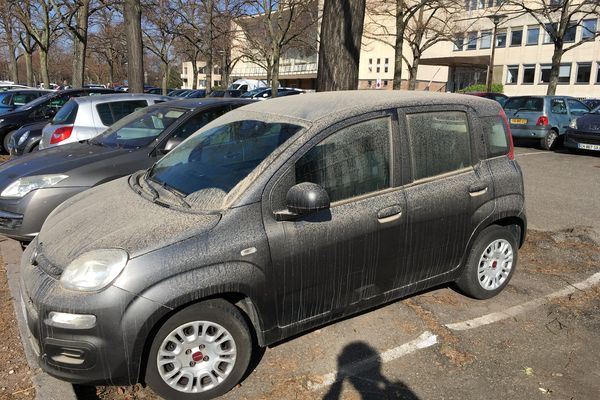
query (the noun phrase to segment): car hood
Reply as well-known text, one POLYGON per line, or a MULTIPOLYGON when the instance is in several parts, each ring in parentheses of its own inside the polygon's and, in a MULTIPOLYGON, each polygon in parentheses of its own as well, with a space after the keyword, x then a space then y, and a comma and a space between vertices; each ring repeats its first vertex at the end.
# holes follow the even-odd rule
POLYGON ((45 222, 38 236, 38 241, 46 258, 56 267, 63 269, 73 260, 84 253, 96 249, 119 248, 124 249, 133 258, 151 251, 208 231, 214 227, 220 219, 220 214, 199 214, 185 212, 156 204, 138 194, 129 185, 127 176, 81 193, 64 202, 52 212, 45 222))
POLYGON ((577 119, 577 129, 580 130, 594 132, 600 132, 600 114, 595 114, 589 113, 591 114, 586 114, 578 118, 577 119))
MULTIPOLYGON (((98 164, 99 169, 112 167, 112 170, 121 165, 116 158, 133 158, 130 153, 135 152, 127 149, 105 147, 97 145, 92 145, 85 142, 59 146, 28 154, 0 165, 0 188, 4 188, 18 178, 35 175, 67 173, 70 177, 61 182, 59 186, 90 186, 90 184, 81 182, 79 176, 69 175, 69 171, 84 167, 91 168, 91 164, 98 164)), ((140 169, 148 168, 148 165, 142 165, 129 171, 125 171, 117 176, 122 176, 140 169)))

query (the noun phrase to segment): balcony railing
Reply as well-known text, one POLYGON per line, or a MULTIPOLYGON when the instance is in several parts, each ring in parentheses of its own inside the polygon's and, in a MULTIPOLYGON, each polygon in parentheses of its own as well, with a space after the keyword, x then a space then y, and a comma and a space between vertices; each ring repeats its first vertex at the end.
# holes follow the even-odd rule
MULTIPOLYGON (((306 64, 285 65, 281 65, 279 69, 279 73, 280 77, 291 76, 295 75, 316 74, 317 72, 317 63, 304 63, 306 64)), ((252 76, 257 77, 266 77, 267 73, 265 69, 259 66, 255 67, 235 68, 232 72, 232 76, 239 76, 248 77, 252 76)))

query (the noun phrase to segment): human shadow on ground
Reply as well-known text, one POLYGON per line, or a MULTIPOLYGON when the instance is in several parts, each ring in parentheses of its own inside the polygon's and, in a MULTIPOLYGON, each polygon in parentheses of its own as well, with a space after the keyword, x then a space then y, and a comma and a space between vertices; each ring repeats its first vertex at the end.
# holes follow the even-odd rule
POLYGON ((342 392, 344 383, 347 382, 358 392, 363 400, 388 399, 419 400, 415 393, 405 384, 401 381, 389 381, 382 373, 382 363, 381 358, 377 351, 366 343, 361 341, 356 341, 345 346, 338 358, 337 363, 338 367, 335 381, 323 398, 323 400, 338 400, 342 399, 342 392))

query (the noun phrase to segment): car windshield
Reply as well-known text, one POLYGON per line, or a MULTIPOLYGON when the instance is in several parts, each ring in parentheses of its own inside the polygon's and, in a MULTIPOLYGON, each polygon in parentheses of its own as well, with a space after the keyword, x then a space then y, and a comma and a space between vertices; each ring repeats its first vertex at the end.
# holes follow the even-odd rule
POLYGON ((17 108, 16 107, 16 111, 27 110, 29 110, 39 105, 41 105, 47 102, 57 95, 55 94, 57 93, 49 93, 34 100, 24 105, 17 108))
POLYGON ((186 196, 194 193, 194 198, 201 204, 200 208, 214 210, 220 207, 225 196, 277 148, 302 128, 301 126, 282 122, 267 122, 258 120, 244 119, 201 130, 193 135, 159 161, 150 171, 149 178, 160 185, 172 188, 186 196))
POLYGON ((508 110, 534 111, 539 112, 543 111, 543 105, 544 101, 543 98, 537 97, 517 97, 508 99, 503 107, 508 110))
POLYGON ((137 148, 147 146, 155 139, 166 129, 189 110, 182 108, 172 107, 166 106, 144 108, 133 113, 111 125, 106 131, 90 141, 93 144, 98 144, 109 147, 132 148, 137 148))
POLYGON ((240 97, 245 98, 250 98, 259 93, 265 90, 264 86, 263 88, 259 88, 248 91, 242 94, 240 97))

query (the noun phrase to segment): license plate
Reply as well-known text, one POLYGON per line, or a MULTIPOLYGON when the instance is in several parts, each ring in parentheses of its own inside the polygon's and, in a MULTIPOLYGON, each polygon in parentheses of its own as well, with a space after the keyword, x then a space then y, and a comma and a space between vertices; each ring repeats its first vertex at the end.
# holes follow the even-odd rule
POLYGON ((526 119, 512 118, 510 121, 511 124, 527 124, 528 120, 526 119))
POLYGON ((600 145, 595 145, 583 143, 578 143, 578 148, 580 149, 591 150, 600 151, 600 145))

